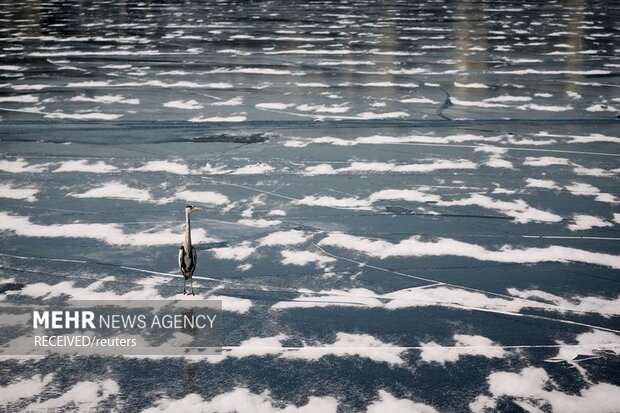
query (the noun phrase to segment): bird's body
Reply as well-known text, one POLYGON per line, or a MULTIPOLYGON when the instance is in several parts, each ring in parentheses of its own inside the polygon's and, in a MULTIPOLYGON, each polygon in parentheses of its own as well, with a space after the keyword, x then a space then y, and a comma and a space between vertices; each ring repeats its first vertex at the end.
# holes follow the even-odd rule
POLYGON ((184 287, 183 294, 186 294, 186 283, 189 279, 191 288, 191 294, 194 295, 193 286, 193 274, 196 268, 197 262, 197 253, 195 248, 193 247, 191 239, 191 230, 190 217, 191 211, 200 210, 192 205, 188 205, 185 209, 185 235, 183 244, 180 248, 178 256, 178 260, 180 271, 184 278, 184 287))
POLYGON ((190 249, 189 253, 187 253, 184 246, 181 246, 179 252, 178 261, 179 259, 179 266, 182 274, 185 280, 187 280, 192 277, 197 263, 197 256, 196 249, 192 246, 190 249))

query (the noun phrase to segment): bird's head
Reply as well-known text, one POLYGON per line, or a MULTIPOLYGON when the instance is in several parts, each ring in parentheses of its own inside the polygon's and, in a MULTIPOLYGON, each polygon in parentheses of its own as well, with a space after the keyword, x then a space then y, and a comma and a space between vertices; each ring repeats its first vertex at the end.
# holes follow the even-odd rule
POLYGON ((188 204, 185 208, 186 215, 193 212, 202 210, 200 208, 195 206, 192 204, 188 204))

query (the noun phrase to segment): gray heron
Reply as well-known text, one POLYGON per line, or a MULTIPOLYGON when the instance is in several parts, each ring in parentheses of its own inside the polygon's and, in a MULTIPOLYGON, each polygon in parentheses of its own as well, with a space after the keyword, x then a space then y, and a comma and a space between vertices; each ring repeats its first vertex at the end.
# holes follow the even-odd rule
POLYGON ((197 262, 197 253, 191 242, 191 237, 190 214, 195 211, 199 211, 201 209, 192 205, 187 205, 185 208, 185 227, 184 240, 183 244, 180 248, 178 256, 179 267, 184 279, 184 287, 183 294, 187 294, 186 289, 186 283, 189 279, 191 287, 191 294, 194 295, 193 286, 193 274, 196 268, 197 262))

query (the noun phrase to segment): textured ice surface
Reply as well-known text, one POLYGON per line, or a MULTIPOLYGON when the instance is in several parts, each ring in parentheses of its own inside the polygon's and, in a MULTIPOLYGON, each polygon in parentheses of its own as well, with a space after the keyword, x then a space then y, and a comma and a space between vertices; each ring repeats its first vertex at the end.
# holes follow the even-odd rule
MULTIPOLYGON (((66 298, 147 299, 176 296, 182 286, 174 258, 182 240, 183 208, 188 201, 204 208, 192 221, 200 261, 194 282, 198 297, 223 300, 226 348, 221 356, 177 358, 50 357, 0 360, 0 410, 62 410, 316 412, 459 412, 510 411, 615 412, 620 404, 619 360, 620 336, 619 160, 618 5, 610 1, 491 2, 407 1, 125 2, 98 0, 68 3, 0 0, 0 302, 41 301, 66 298)), ((9 314, 0 314, 0 340, 5 337, 9 314)))

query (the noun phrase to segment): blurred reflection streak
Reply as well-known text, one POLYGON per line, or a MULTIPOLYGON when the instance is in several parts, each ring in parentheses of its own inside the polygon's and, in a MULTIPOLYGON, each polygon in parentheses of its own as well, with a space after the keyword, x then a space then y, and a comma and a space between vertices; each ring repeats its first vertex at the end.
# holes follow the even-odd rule
MULTIPOLYGON (((454 5, 456 9, 456 13, 453 25, 454 29, 454 42, 457 47, 453 49, 455 62, 454 69, 464 69, 467 74, 482 74, 488 70, 488 63, 492 58, 491 53, 493 45, 489 45, 488 36, 487 20, 483 8, 468 2, 457 1, 454 5), (473 48, 482 48, 485 50, 470 50, 473 48)), ((476 89, 464 88, 454 88, 453 93, 457 98, 465 100, 476 91, 476 89)))
MULTIPOLYGON (((584 48, 584 35, 582 27, 584 23, 584 13, 586 10, 585 5, 583 0, 564 0, 565 8, 574 8, 568 14, 569 18, 568 21, 566 31, 572 33, 566 36, 565 43, 573 47, 567 50, 571 53, 565 56, 565 66, 567 71, 577 71, 582 70, 583 62, 583 56, 582 52, 584 48)), ((564 91, 569 90, 575 90, 576 87, 568 83, 563 83, 564 91)), ((569 74, 566 80, 579 80, 580 76, 573 74, 569 74)), ((565 50, 567 49, 561 49, 553 48, 556 50, 565 50)), ((558 42, 562 37, 557 38, 558 42)))

